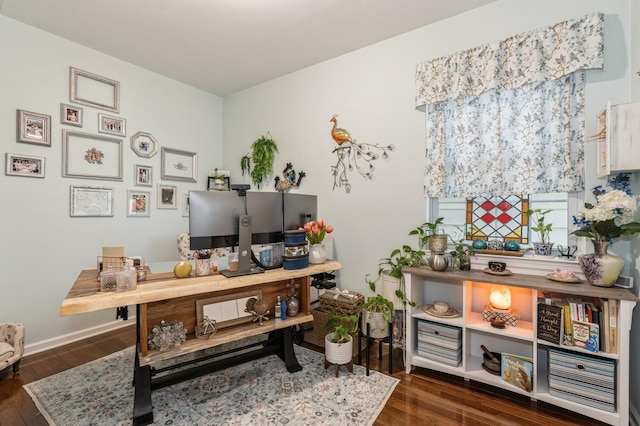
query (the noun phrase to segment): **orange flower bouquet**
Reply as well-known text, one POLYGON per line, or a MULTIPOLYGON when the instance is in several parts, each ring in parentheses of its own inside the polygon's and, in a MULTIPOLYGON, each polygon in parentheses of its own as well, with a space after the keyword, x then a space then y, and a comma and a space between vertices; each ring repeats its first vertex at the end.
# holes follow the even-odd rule
POLYGON ((323 220, 318 220, 317 222, 313 221, 308 222, 304 225, 303 229, 305 230, 306 237, 310 244, 320 244, 324 239, 326 235, 332 233, 334 228, 325 224, 323 220))

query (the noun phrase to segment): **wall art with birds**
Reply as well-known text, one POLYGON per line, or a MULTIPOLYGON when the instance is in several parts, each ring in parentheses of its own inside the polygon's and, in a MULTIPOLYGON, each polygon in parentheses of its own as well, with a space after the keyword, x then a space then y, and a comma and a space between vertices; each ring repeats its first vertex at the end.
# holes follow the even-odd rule
POLYGON ((389 152, 395 151, 396 148, 394 144, 383 146, 379 144, 359 143, 350 134, 347 130, 338 127, 337 115, 334 115, 330 120, 333 124, 331 131, 331 137, 338 146, 333 151, 337 157, 336 164, 331 167, 334 183, 333 190, 337 187, 344 187, 348 194, 351 190, 351 185, 348 179, 347 173, 355 170, 366 179, 373 180, 375 168, 373 162, 382 157, 385 161, 389 161, 389 152))

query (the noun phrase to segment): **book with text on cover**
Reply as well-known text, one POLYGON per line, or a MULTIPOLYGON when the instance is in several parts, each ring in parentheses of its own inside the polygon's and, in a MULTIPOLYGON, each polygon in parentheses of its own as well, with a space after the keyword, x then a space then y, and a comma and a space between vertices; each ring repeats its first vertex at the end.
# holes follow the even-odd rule
POLYGON ((501 359, 501 379, 527 392, 531 392, 533 385, 533 362, 532 358, 511 354, 503 353, 501 359))
POLYGON ((599 332, 599 324, 577 321, 573 321, 573 332, 572 336, 574 345, 593 352, 597 352, 599 349, 599 343, 600 339, 599 332))

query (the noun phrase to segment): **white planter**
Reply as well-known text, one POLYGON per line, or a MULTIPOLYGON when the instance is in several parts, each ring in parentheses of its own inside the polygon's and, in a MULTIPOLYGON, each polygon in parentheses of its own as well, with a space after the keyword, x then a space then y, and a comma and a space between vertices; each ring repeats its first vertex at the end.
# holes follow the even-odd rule
POLYGON ((353 340, 351 336, 349 336, 349 341, 345 343, 335 343, 331 341, 333 334, 332 332, 325 337, 325 356, 327 361, 333 364, 341 365, 349 363, 352 359, 353 349, 353 340))
POLYGON ((325 262, 327 258, 325 246, 322 242, 318 244, 311 244, 309 248, 309 263, 314 264, 320 264, 325 262))
POLYGON ((374 338, 386 338, 389 334, 389 323, 385 319, 382 313, 378 312, 371 313, 365 310, 363 310, 362 321, 363 321, 362 326, 363 333, 367 333, 367 323, 370 323, 369 337, 374 338))
POLYGON ((396 290, 404 290, 402 286, 402 279, 396 278, 392 276, 386 272, 381 275, 381 280, 382 296, 393 303, 394 309, 399 310, 403 310, 403 304, 401 299, 396 296, 396 290))

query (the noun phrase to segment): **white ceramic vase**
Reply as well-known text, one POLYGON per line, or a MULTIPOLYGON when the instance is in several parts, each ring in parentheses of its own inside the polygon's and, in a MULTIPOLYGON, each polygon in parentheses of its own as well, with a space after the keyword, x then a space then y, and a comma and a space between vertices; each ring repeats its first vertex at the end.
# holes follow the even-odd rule
POLYGON ((324 243, 317 244, 311 244, 309 248, 309 263, 314 264, 320 264, 325 262, 327 258, 326 251, 324 243))
POLYGON ((349 336, 349 341, 344 343, 335 343, 331 341, 333 334, 332 332, 325 337, 325 356, 327 361, 333 364, 341 365, 347 364, 352 360, 353 346, 353 340, 352 336, 349 336))

